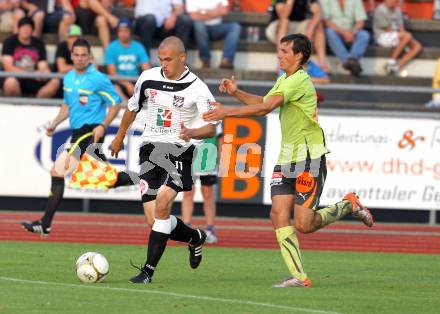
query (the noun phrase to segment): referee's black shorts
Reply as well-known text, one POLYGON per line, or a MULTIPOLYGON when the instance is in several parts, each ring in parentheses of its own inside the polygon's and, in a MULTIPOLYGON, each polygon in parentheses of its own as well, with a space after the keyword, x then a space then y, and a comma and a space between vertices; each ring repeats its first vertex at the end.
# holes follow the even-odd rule
POLYGON ((193 181, 192 174, 192 163, 194 152, 194 146, 184 147, 178 144, 153 142, 155 143, 145 143, 140 149, 139 157, 141 166, 140 179, 140 188, 143 203, 155 200, 160 187, 164 185, 169 187, 177 192, 184 191, 188 191, 192 190, 193 181))
POLYGON ((106 162, 106 158, 102 151, 101 147, 105 137, 105 135, 99 139, 97 143, 93 143, 93 135, 84 138, 80 141, 77 144, 78 139, 79 140, 88 133, 92 132, 94 128, 100 124, 84 124, 81 128, 72 130, 72 134, 69 147, 68 145, 68 152, 73 148, 74 150, 72 155, 78 158, 78 161, 86 151, 92 156, 106 162))

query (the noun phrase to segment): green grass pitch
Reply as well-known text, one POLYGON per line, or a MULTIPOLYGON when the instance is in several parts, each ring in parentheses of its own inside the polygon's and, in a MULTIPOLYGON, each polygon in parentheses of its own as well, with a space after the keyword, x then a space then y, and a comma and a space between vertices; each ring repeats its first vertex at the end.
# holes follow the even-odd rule
POLYGON ((290 288, 282 289, 271 288, 273 284, 289 274, 278 251, 272 250, 234 249, 210 247, 204 249, 204 260, 198 270, 189 269, 188 252, 185 247, 168 247, 160 263, 151 285, 130 285, 127 280, 138 272, 129 265, 130 258, 139 265, 144 261, 146 249, 142 246, 48 243, 0 242, 0 313, 173 313, 315 313, 319 314, 342 313, 440 313, 440 255, 323 252, 311 251, 303 252, 306 269, 312 280, 313 289, 290 288), (110 263, 110 273, 105 282, 98 284, 83 284, 78 281, 75 272, 75 261, 83 252, 96 251, 105 255, 110 263))

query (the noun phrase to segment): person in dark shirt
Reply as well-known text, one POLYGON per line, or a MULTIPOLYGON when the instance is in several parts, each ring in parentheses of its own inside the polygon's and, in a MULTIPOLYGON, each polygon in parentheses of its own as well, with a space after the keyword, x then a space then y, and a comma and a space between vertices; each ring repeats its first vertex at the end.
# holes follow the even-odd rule
POLYGON ((43 32, 46 33, 57 33, 61 42, 66 39, 69 26, 73 24, 75 20, 75 15, 70 0, 23 0, 21 3, 21 7, 27 12, 27 16, 31 17, 36 25, 33 34, 34 36, 39 38, 43 32))
POLYGON ((318 1, 314 0, 273 0, 273 8, 271 22, 266 29, 266 37, 278 46, 281 38, 292 33, 301 33, 307 36, 312 42, 317 55, 317 59, 319 67, 326 72, 330 71, 326 58, 326 45, 325 34, 322 21, 322 13, 318 1))
MULTIPOLYGON (((31 36, 34 29, 34 23, 32 19, 28 17, 24 17, 18 21, 18 33, 8 38, 3 44, 2 59, 4 70, 8 72, 23 72, 50 73, 50 69, 46 57, 46 51, 43 41, 31 36)), ((17 97, 23 94, 30 94, 35 97, 40 98, 50 98, 56 93, 60 84, 58 79, 24 78, 19 78, 11 76, 6 78, 3 83, 3 89, 6 96, 17 97)))
POLYGON ((71 52, 73 44, 82 34, 82 29, 78 25, 74 24, 70 26, 68 32, 68 36, 67 40, 62 42, 58 44, 56 52, 55 61, 56 71, 62 73, 66 73, 74 68, 73 66, 73 62, 71 58, 71 52))

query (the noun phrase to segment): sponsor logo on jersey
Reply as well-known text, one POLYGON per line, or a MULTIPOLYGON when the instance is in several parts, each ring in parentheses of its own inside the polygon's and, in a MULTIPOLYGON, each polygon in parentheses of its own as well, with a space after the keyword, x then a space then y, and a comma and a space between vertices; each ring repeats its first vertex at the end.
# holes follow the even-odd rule
POLYGON ((172 119, 172 111, 168 109, 166 109, 158 108, 157 114, 156 125, 159 126, 168 128, 171 127, 172 119))
POLYGON ((184 97, 175 95, 173 97, 173 106, 179 108, 183 106, 184 104, 184 97))
POLYGON ((161 87, 165 90, 174 90, 174 87, 170 85, 164 85, 161 87))
POLYGON ((150 89, 148 93, 149 97, 151 100, 152 101, 154 101, 154 97, 157 95, 157 91, 152 89, 150 89))
POLYGON ((79 97, 79 101, 82 106, 83 104, 83 106, 87 104, 89 97, 88 99, 88 95, 84 95, 82 93, 79 97))

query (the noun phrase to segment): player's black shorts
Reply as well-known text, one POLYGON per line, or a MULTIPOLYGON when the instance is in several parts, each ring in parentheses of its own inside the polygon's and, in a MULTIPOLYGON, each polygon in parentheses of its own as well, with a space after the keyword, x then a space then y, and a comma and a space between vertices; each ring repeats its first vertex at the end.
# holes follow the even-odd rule
POLYGON ((106 161, 106 157, 99 148, 98 146, 104 142, 105 135, 99 139, 97 143, 93 143, 93 135, 86 137, 82 140, 76 146, 75 144, 78 140, 86 134, 93 131, 93 129, 100 124, 84 124, 81 128, 72 130, 72 134, 69 147, 68 145, 68 151, 75 146, 73 155, 79 159, 80 159, 85 152, 86 152, 89 145, 95 145, 90 147, 89 151, 92 156, 96 158, 97 157, 103 161, 106 161))
POLYGON ((271 196, 280 195, 295 195, 295 203, 313 209, 311 210, 316 210, 319 204, 319 200, 322 193, 327 173, 326 162, 326 157, 324 155, 317 159, 308 159, 304 161, 284 166, 275 165, 271 181, 271 196))
POLYGON ((188 191, 192 190, 193 181, 192 174, 192 163, 194 152, 194 146, 182 147, 181 145, 169 143, 156 143, 145 143, 140 149, 139 157, 141 165, 140 180, 140 188, 143 203, 156 199, 159 188, 164 185, 169 187, 177 192, 184 191, 188 191))
POLYGON ((218 183, 218 177, 215 175, 211 175, 212 174, 208 175, 200 175, 199 179, 202 186, 210 186, 214 185, 218 183))

